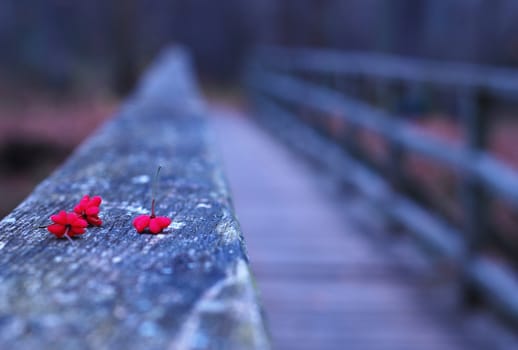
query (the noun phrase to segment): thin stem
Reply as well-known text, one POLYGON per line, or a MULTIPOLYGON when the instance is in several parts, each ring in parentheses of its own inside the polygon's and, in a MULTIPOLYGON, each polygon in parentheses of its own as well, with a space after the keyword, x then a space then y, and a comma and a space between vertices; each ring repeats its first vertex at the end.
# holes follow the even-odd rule
POLYGON ((155 198, 152 198, 151 207, 151 218, 154 218, 155 216, 155 198))
POLYGON ((156 202, 155 198, 156 192, 156 188, 160 171, 162 167, 163 166, 159 165, 156 172, 155 176, 153 180, 152 187, 152 192, 151 211, 151 217, 155 217, 155 202, 156 202))
POLYGON ((71 238, 68 234, 68 233, 70 229, 68 226, 66 229, 66 231, 64 235, 65 239, 66 237, 68 241, 72 244, 74 244, 73 240, 71 238))
POLYGON ((64 233, 64 237, 67 238, 68 241, 72 244, 74 244, 73 240, 71 238, 68 234, 67 232, 65 235, 64 233))

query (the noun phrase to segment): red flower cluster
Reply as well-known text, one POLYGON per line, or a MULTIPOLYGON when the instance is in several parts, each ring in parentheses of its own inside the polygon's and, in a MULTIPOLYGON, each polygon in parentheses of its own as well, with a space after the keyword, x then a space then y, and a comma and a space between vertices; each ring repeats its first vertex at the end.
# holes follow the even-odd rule
MULTIPOLYGON (((47 230, 58 238, 65 238, 69 239, 84 234, 85 230, 88 225, 95 226, 101 226, 103 221, 99 218, 100 206, 103 199, 99 196, 93 196, 85 195, 74 208, 73 212, 60 211, 59 213, 50 217, 53 223, 47 226, 47 230)), ((152 186, 151 205, 151 215, 140 215, 134 219, 133 224, 138 233, 142 233, 147 232, 152 234, 156 234, 160 233, 171 224, 172 220, 168 217, 155 215, 155 187, 160 172, 161 166, 159 166, 156 173, 152 186)))
POLYGON ((54 223, 47 227, 48 231, 55 235, 56 237, 61 238, 65 237, 68 238, 78 236, 84 233, 87 226, 87 222, 80 217, 74 213, 68 213, 65 211, 60 211, 59 213, 50 217, 50 218, 54 223))
POLYGON ((99 207, 102 201, 101 196, 95 196, 91 198, 89 195, 85 195, 77 205, 75 206, 74 211, 77 215, 81 217, 88 222, 91 226, 102 226, 102 221, 98 215, 100 211, 99 207))
POLYGON ((134 219, 133 224, 138 233, 143 233, 146 231, 152 234, 156 234, 160 233, 171 224, 171 219, 167 217, 163 216, 155 216, 155 194, 156 190, 155 188, 161 168, 161 166, 159 166, 155 175, 152 186, 151 205, 151 215, 140 215, 134 219))
POLYGON ((161 232, 171 224, 171 218, 161 216, 157 217, 153 215, 140 215, 134 219, 133 224, 138 233, 143 233, 146 229, 153 234, 157 234, 161 232))
POLYGON ((73 212, 60 211, 59 213, 50 217, 53 223, 47 226, 47 230, 58 238, 67 238, 67 239, 84 234, 86 228, 89 224, 95 226, 102 226, 102 221, 99 217, 99 207, 102 201, 101 196, 95 196, 91 198, 86 194, 75 207, 73 212))

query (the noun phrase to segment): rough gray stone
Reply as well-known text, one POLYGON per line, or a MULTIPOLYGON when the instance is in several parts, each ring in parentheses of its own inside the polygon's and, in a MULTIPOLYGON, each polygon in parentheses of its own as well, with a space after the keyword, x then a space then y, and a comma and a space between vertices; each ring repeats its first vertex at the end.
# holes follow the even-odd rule
POLYGON ((163 55, 145 77, 137 92, 114 118, 82 145, 61 168, 39 185, 26 200, 0 223, 0 349, 35 349, 39 348, 82 349, 125 348, 137 349, 265 349, 269 347, 248 264, 242 237, 220 166, 212 151, 203 114, 204 110, 190 73, 186 55, 176 48, 163 55), (50 215, 63 209, 71 210, 84 194, 102 195, 101 215, 104 225, 88 229, 87 233, 71 242, 56 238, 38 226, 48 224, 50 215), (157 187, 157 214, 171 217, 173 222, 163 235, 138 234, 132 226, 134 216, 149 213, 152 176, 160 163, 163 167, 157 187))

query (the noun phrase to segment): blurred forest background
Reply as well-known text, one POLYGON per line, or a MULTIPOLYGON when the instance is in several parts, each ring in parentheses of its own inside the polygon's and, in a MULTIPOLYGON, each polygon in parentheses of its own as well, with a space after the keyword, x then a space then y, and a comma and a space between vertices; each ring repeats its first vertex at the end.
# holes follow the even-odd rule
POLYGON ((0 2, 0 194, 0 218, 8 212, 94 128, 115 111, 119 99, 131 90, 140 73, 165 45, 182 44, 191 50, 201 81, 213 91, 237 87, 242 64, 253 47, 263 44, 322 47, 385 52, 444 60, 464 61, 511 67, 518 66, 518 2, 513 0, 171 0, 4 0, 0 2))
POLYGON ((132 80, 163 46, 172 43, 182 43, 191 49, 201 74, 208 77, 223 80, 235 79, 247 51, 255 45, 273 43, 292 46, 320 46, 347 49, 385 51, 407 55, 505 65, 518 65, 518 3, 514 0, 275 0, 229 0, 223 1, 195 0, 4 0, 0 4, 0 61, 2 72, 16 79, 23 78, 57 90, 81 86, 86 83, 101 82, 114 89, 128 89, 124 85, 132 80))

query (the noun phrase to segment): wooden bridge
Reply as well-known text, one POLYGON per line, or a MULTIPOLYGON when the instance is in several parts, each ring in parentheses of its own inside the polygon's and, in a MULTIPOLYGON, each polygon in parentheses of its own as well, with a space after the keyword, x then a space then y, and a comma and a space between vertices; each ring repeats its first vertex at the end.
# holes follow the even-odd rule
POLYGON ((474 67, 455 67, 456 76, 441 73, 452 69, 421 62, 406 62, 382 56, 386 67, 372 57, 331 55, 327 53, 271 50, 259 52, 250 64, 247 79, 255 109, 244 111, 217 104, 206 104, 199 95, 185 53, 176 49, 162 55, 115 118, 88 140, 63 167, 41 184, 27 200, 0 222, 0 262, 0 348, 32 349, 36 348, 97 349, 122 347, 130 349, 381 349, 517 349, 518 286, 512 243, 503 246, 484 200, 490 195, 503 197, 511 208, 516 203, 518 179, 512 170, 485 151, 484 125, 488 90, 510 97, 516 89, 508 74, 474 67), (461 99, 469 134, 466 148, 456 149, 434 138, 416 133, 407 120, 395 119, 394 110, 382 111, 379 105, 396 106, 401 98, 393 91, 405 91, 408 82, 462 86, 461 99), (452 166, 461 176, 461 223, 437 211, 403 170, 410 151, 452 166), (73 204, 85 191, 105 197, 103 225, 69 245, 33 227, 54 211, 73 204), (138 235, 131 226, 132 216, 147 212, 149 176, 157 162, 165 166, 157 209, 174 220, 165 235, 138 235), (369 153, 361 135, 366 128, 382 139, 386 154, 369 153), (364 94, 382 99, 377 105, 365 103, 364 94), (333 68, 331 76, 320 67, 333 68))
MULTIPOLYGON (((328 230, 347 238, 343 243, 325 229, 316 235, 312 220, 300 226, 310 233, 304 240, 309 248, 327 245, 330 257, 336 247, 341 247, 346 262, 320 266, 319 271, 332 271, 337 267, 343 274, 327 279, 335 288, 327 296, 331 301, 329 316, 341 304, 344 325, 359 318, 358 327, 348 326, 353 332, 337 331, 332 338, 329 323, 313 336, 324 344, 323 334, 329 335, 329 348, 336 348, 349 343, 361 348, 510 348, 517 347, 516 338, 494 335, 481 340, 478 335, 492 333, 488 322, 474 326, 473 315, 466 306, 484 303, 516 326, 518 318, 517 237, 515 225, 506 235, 495 220, 495 201, 500 201, 516 215, 518 192, 518 172, 490 148, 490 129, 498 114, 515 113, 518 96, 518 72, 470 65, 437 63, 390 56, 320 50, 270 48, 259 50, 250 64, 247 81, 258 115, 259 123, 298 154, 306 157, 339 185, 343 204, 334 208, 337 216, 349 220, 328 230), (432 200, 408 166, 418 156, 424 171, 434 171, 434 165, 455 178, 456 193, 451 197, 455 213, 447 212, 432 200), (459 140, 449 141, 417 129, 417 123, 407 119, 426 114, 439 111, 464 129, 459 140), (417 257, 407 251, 409 239, 429 253, 417 257), (357 309, 372 312, 380 323, 362 321, 366 314, 357 309), (410 100, 414 99, 414 111, 403 110, 410 100), (345 282, 339 288, 341 278, 359 287, 351 293, 351 284, 345 282), (357 241, 370 243, 367 248, 356 247, 357 241), (407 271, 394 267, 403 261, 407 271), (389 254, 390 248, 399 252, 396 256, 389 254), (373 311, 375 300, 383 302, 373 311), (415 100, 422 105, 415 111, 415 100), (388 304, 396 308, 383 309, 388 304)), ((307 330, 308 340, 300 339, 299 349, 312 342, 307 330)), ((296 203, 315 202, 307 198, 296 203)), ((315 226, 327 227, 324 220, 315 226)))
POLYGON ((274 349, 513 349, 518 340, 511 330, 501 324, 489 310, 483 308, 469 309, 461 300, 458 287, 448 266, 441 261, 426 258, 410 237, 390 234, 382 224, 382 220, 362 193, 351 187, 344 189, 333 175, 317 169, 256 124, 249 116, 215 105, 212 123, 220 147, 237 214, 242 226, 251 262, 263 303, 274 349))

